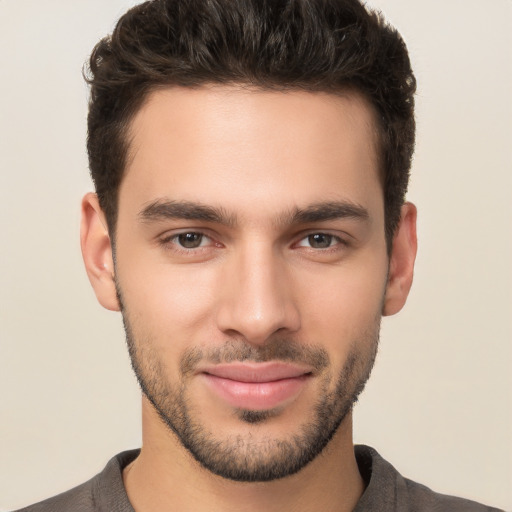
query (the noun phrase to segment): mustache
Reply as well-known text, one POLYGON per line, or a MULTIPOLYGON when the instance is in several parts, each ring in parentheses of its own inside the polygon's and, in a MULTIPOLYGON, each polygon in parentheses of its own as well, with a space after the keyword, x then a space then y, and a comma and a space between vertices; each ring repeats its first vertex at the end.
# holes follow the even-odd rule
MULTIPOLYGON (((276 337, 268 340, 263 346, 253 346, 243 339, 232 339, 227 341, 221 346, 204 348, 194 347, 186 350, 180 359, 180 368, 182 377, 193 374, 199 364, 216 364, 248 361, 260 363, 273 361, 290 362, 307 365, 318 372, 327 368, 330 364, 330 359, 326 350, 320 346, 302 343, 281 337, 276 337)), ((114 281, 118 303, 122 314, 124 326, 128 341, 133 338, 129 324, 125 315, 125 308, 119 283, 115 276, 114 281)), ((134 344, 128 343, 129 347, 134 344)))
POLYGON ((243 340, 230 340, 221 346, 211 347, 204 349, 197 347, 191 348, 185 351, 180 360, 180 366, 181 374, 185 376, 193 374, 200 363, 215 364, 238 362, 262 362, 278 361, 300 363, 310 366, 316 371, 320 371, 328 367, 330 362, 328 354, 324 348, 315 345, 303 344, 282 338, 270 339, 264 346, 254 346, 243 340))

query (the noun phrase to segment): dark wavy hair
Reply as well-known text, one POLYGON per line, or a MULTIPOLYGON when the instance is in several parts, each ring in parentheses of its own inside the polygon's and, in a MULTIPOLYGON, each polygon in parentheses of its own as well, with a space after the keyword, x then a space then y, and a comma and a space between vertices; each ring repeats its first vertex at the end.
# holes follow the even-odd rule
POLYGON ((133 8, 120 18, 111 36, 103 38, 93 50, 85 76, 91 87, 89 108, 87 145, 91 175, 112 236, 115 232, 119 189, 129 149, 128 132, 131 120, 152 90, 170 86, 198 87, 204 84, 240 84, 261 89, 318 91, 334 93, 353 90, 363 95, 375 109, 379 142, 377 150, 384 189, 386 238, 389 248, 400 217, 400 209, 405 199, 415 138, 414 99, 416 84, 405 45, 400 35, 378 13, 368 10, 357 0, 151 0, 133 8))

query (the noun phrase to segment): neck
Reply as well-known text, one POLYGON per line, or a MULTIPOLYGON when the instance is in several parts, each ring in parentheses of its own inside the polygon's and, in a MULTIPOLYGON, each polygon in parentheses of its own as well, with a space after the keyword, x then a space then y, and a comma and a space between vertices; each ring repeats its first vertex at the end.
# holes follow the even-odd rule
POLYGON ((347 416, 323 452, 296 474, 273 481, 251 483, 231 481, 213 474, 200 466, 162 422, 150 404, 144 398, 143 405, 143 446, 139 457, 123 471, 123 479, 131 503, 136 512, 168 512, 172 510, 203 512, 227 512, 244 510, 248 512, 265 510, 269 512, 288 510, 300 512, 314 510, 345 512, 353 510, 364 489, 363 481, 359 473, 353 449, 351 413, 347 416))

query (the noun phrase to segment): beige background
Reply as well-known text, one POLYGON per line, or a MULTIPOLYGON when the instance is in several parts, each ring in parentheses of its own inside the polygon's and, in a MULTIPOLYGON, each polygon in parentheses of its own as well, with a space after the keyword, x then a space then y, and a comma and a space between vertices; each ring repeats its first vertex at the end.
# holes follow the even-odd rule
MULTIPOLYGON (((512 314, 512 163, 512 1, 506 0, 374 0, 408 41, 419 84, 418 102, 418 143, 409 198, 419 206, 419 252, 415 283, 408 305, 399 316, 384 320, 380 356, 373 376, 356 409, 356 441, 373 445, 404 474, 443 492, 463 495, 512 511, 512 374, 511 369, 512 314)), ((139 393, 126 356, 120 318, 98 307, 83 270, 78 246, 79 200, 90 187, 84 146, 87 91, 79 72, 93 45, 132 2, 123 0, 0 0, 0 242, 0 510, 4 511, 44 498, 82 482, 100 470, 113 453, 140 445, 139 393)))

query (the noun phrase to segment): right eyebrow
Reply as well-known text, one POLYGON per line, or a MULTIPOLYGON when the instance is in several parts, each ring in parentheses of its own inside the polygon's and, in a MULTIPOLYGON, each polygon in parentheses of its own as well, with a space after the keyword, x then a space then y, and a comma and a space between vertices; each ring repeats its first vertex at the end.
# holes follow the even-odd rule
POLYGON ((189 201, 181 201, 163 200, 159 199, 147 205, 140 211, 138 215, 142 222, 146 222, 159 221, 171 219, 179 219, 201 221, 221 224, 231 227, 236 224, 236 220, 233 215, 229 215, 224 209, 189 201))

